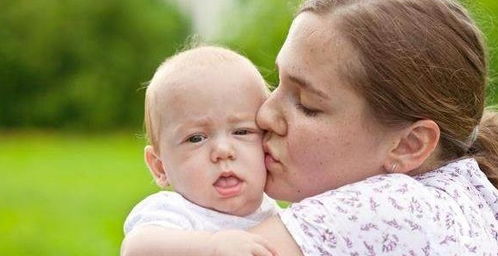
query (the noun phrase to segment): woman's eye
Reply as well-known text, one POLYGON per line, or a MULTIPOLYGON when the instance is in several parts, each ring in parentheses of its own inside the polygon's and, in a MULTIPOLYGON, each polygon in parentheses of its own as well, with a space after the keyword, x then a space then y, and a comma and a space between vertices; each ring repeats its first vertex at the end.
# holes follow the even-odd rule
POLYGON ((321 112, 316 110, 310 109, 306 107, 300 103, 297 103, 296 105, 297 109, 298 109, 302 112, 307 116, 312 117, 316 116, 316 115, 321 112))
POLYGON ((236 135, 246 135, 252 132, 248 131, 250 130, 244 129, 238 129, 240 130, 237 130, 233 133, 236 135))
POLYGON ((207 138, 203 135, 198 134, 196 135, 195 135, 188 137, 186 141, 187 141, 191 143, 198 143, 202 141, 204 139, 205 139, 207 138))

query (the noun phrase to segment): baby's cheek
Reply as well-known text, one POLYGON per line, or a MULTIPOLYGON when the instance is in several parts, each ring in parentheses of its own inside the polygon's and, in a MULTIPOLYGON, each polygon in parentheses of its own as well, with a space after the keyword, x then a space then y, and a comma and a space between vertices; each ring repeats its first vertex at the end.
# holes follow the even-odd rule
POLYGON ((246 145, 240 153, 239 159, 240 163, 239 164, 244 166, 244 168, 250 168, 252 173, 255 175, 266 176, 266 169, 264 161, 265 156, 264 153, 263 148, 261 143, 253 143, 255 144, 246 145))

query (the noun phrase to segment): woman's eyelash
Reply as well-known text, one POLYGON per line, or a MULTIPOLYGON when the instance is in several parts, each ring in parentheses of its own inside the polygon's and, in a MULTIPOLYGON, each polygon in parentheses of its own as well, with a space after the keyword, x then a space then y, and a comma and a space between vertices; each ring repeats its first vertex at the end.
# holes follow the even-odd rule
POLYGON ((320 111, 310 109, 306 107, 300 103, 297 103, 296 105, 297 109, 298 109, 302 112, 307 116, 312 117, 316 116, 320 111))

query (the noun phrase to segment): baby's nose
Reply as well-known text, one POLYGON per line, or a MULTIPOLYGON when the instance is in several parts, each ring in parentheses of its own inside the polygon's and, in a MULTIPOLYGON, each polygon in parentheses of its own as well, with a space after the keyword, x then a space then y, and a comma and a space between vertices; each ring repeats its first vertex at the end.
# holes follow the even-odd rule
POLYGON ((235 150, 233 146, 233 143, 227 138, 219 138, 214 141, 213 146, 210 157, 212 162, 216 162, 224 160, 234 160, 236 159, 235 150))

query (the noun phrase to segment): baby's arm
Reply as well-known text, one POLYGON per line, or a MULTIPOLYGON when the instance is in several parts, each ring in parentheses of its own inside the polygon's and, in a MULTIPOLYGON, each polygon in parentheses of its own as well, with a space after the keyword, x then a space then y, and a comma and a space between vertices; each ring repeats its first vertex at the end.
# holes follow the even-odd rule
POLYGON ((199 231, 186 231, 173 229, 169 229, 158 226, 151 225, 147 225, 138 228, 127 235, 123 242, 121 250, 121 256, 141 256, 146 255, 150 256, 173 255, 196 255, 221 256, 225 255, 236 256, 241 255, 268 256, 277 255, 268 243, 262 237, 244 231, 234 230, 219 231, 214 233, 199 231))

